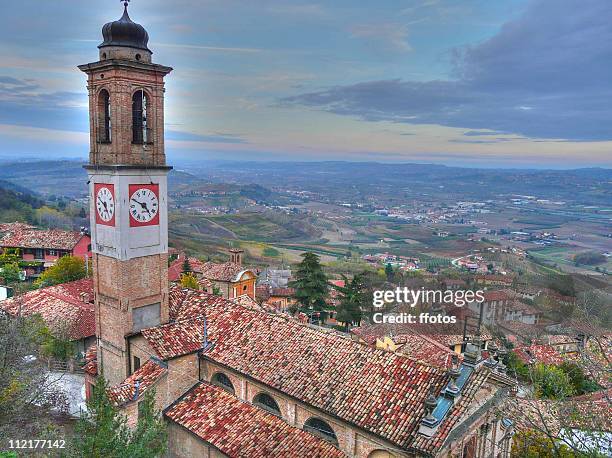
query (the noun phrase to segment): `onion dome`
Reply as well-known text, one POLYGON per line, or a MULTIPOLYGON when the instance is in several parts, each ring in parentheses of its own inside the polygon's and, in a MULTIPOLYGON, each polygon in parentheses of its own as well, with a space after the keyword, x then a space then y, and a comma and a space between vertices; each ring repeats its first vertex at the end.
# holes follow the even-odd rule
POLYGON ((147 48, 149 37, 147 31, 139 24, 133 22, 128 15, 127 6, 128 2, 124 1, 124 11, 123 15, 119 20, 107 23, 103 27, 102 32, 104 40, 97 48, 113 46, 127 47, 140 49, 145 51, 152 52, 147 48))

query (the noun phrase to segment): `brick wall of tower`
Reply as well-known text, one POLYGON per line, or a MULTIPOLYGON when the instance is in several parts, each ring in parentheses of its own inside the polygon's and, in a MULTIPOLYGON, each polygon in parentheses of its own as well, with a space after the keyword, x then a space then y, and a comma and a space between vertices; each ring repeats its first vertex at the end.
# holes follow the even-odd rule
POLYGON ((160 302, 160 323, 168 322, 168 309, 167 254, 163 253, 122 261, 98 254, 93 255, 94 288, 96 309, 96 333, 100 342, 100 364, 105 376, 111 384, 118 383, 128 376, 129 364, 127 356, 126 335, 133 332, 132 310, 136 308, 160 302))
POLYGON ((122 164, 155 166, 160 165, 165 165, 166 161, 164 150, 164 124, 163 120, 164 106, 164 74, 152 69, 143 69, 141 65, 135 63, 131 65, 123 63, 124 65, 97 70, 90 73, 88 83, 90 107, 90 165, 109 165, 122 164), (147 122, 153 133, 153 142, 145 145, 132 143, 132 95, 142 88, 149 96, 147 122), (111 105, 112 143, 98 143, 99 113, 98 98, 100 93, 104 88, 109 92, 111 105))

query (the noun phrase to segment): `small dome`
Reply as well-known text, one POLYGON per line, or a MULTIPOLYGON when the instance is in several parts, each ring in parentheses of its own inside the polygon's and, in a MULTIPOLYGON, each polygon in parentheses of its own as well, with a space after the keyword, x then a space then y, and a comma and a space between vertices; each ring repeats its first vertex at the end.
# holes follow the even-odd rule
POLYGON ((102 32, 104 40, 98 47, 99 48, 110 46, 122 46, 140 49, 151 52, 147 46, 149 38, 147 31, 139 24, 133 22, 130 18, 127 11, 127 1, 123 15, 119 20, 107 23, 103 27, 102 32))

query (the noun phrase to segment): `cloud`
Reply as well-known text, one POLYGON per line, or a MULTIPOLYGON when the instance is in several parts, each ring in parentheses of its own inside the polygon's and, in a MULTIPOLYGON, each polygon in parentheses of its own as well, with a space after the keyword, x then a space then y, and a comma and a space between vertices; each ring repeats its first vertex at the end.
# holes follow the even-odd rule
POLYGON ((612 140, 610 124, 612 117, 612 87, 610 80, 612 69, 612 3, 608 0, 571 0, 560 2, 553 0, 536 0, 518 18, 505 24, 495 36, 479 44, 453 51, 454 79, 422 82, 399 80, 371 81, 283 98, 283 104, 314 107, 333 113, 352 116, 371 121, 390 121, 417 124, 434 124, 478 130, 485 129, 501 133, 513 133, 535 138, 582 140, 612 140))
POLYGON ((184 44, 172 43, 152 43, 151 46, 154 47, 163 47, 180 49, 197 50, 220 52, 233 53, 259 53, 264 51, 263 49, 255 48, 233 47, 208 46, 200 45, 184 44))
POLYGON ((169 140, 184 141, 206 142, 215 143, 226 143, 243 144, 248 142, 246 140, 236 135, 227 133, 216 133, 205 135, 197 134, 186 132, 171 130, 165 130, 165 138, 169 140))
POLYGON ((87 95, 83 93, 65 92, 67 91, 46 92, 36 81, 29 79, 18 79, 7 76, 0 76, 0 123, 7 124, 65 130, 88 131, 87 102, 87 95))
POLYGON ((303 17, 306 16, 319 18, 327 16, 326 10, 320 4, 281 4, 270 6, 267 10, 274 14, 303 17))
POLYGON ((355 25, 350 29, 351 37, 366 40, 368 43, 377 48, 384 48, 387 50, 402 52, 407 52, 412 51, 412 46, 407 42, 408 31, 406 26, 402 24, 390 23, 380 23, 378 24, 367 24, 355 25))

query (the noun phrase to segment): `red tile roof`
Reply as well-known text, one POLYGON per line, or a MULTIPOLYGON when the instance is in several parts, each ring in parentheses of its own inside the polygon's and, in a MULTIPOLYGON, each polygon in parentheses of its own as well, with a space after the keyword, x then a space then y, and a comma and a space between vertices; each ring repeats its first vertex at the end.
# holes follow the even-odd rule
POLYGON ((429 336, 416 334, 402 334, 404 335, 393 336, 392 339, 395 343, 402 345, 399 351, 416 359, 441 368, 450 368, 451 364, 451 357, 457 354, 446 346, 429 336))
MULTIPOLYGON (((374 344, 377 338, 390 335, 400 336, 414 334, 427 336, 448 347, 463 343, 463 325, 459 322, 455 324, 437 324, 433 325, 416 323, 414 324, 407 323, 401 324, 382 323, 378 324, 366 325, 351 330, 351 332, 369 344, 374 344)), ((484 340, 490 340, 491 336, 486 330, 482 329, 480 337, 484 340)))
POLYGON ((261 409, 240 400, 218 387, 203 382, 191 389, 187 395, 171 406, 164 413, 166 417, 189 430, 205 441, 209 443, 229 457, 262 458, 299 458, 303 457, 316 458, 328 458, 345 457, 346 455, 329 443, 307 432, 291 426, 281 419, 261 409))
POLYGON ((0 223, 0 233, 20 231, 23 230, 35 229, 35 227, 28 224, 23 223, 19 222, 15 222, 11 223, 0 223))
POLYGON ((79 340, 95 335, 95 317, 93 300, 94 296, 93 289, 93 283, 90 278, 76 281, 32 291, 16 297, 0 302, 0 308, 13 315, 20 313, 27 315, 39 314, 50 327, 54 328, 66 326, 70 339, 79 340))
POLYGON ((67 231, 54 229, 50 230, 24 229, 19 229, 9 232, 0 239, 0 247, 7 247, 32 248, 39 248, 63 250, 72 250, 84 235, 79 232, 73 231, 67 231))
MULTIPOLYGON (((192 271, 198 275, 210 280, 223 281, 225 282, 236 281, 239 274, 246 270, 251 270, 239 264, 230 262, 221 263, 207 262, 203 262, 196 258, 189 258, 189 263, 192 271)), ((168 273, 170 281, 178 281, 183 270, 183 266, 184 258, 177 258, 169 267, 168 273)))
POLYGON ((534 344, 534 345, 519 347, 513 349, 514 352, 524 363, 529 364, 533 362, 548 364, 561 364, 564 360, 562 356, 550 345, 540 345, 534 344))
POLYGON ((117 405, 121 405, 138 399, 164 375, 168 370, 150 359, 121 383, 112 387, 108 391, 111 401, 117 405), (136 381, 140 381, 138 388, 138 396, 136 397, 136 381))
MULTIPOLYGON (((180 277, 183 272, 184 257, 179 257, 169 265, 168 272, 169 281, 175 282, 180 280, 180 277)), ((196 258, 190 257, 189 262, 192 272, 198 273, 202 271, 202 268, 205 263, 196 258)))
POLYGON ((502 290, 490 290, 484 292, 484 302, 497 301, 502 301, 509 300, 511 297, 506 291, 502 290))
POLYGON ((272 288, 270 291, 269 296, 284 297, 290 297, 294 295, 295 293, 295 288, 285 287, 287 288, 272 288))
POLYGON ((97 366, 97 346, 94 344, 87 349, 85 353, 85 364, 82 369, 90 376, 95 377, 98 375, 97 366))
POLYGON ((229 367, 258 381, 402 446, 409 446, 424 412, 423 402, 430 386, 438 393, 447 380, 446 372, 405 356, 367 347, 333 331, 323 331, 281 316, 247 309, 219 297, 195 291, 189 291, 185 294, 171 293, 171 298, 180 299, 181 305, 172 309, 177 313, 176 322, 143 330, 142 335, 163 360, 199 350, 202 346, 203 326, 202 312, 206 314, 209 340, 216 344, 206 353, 205 357, 229 367))

